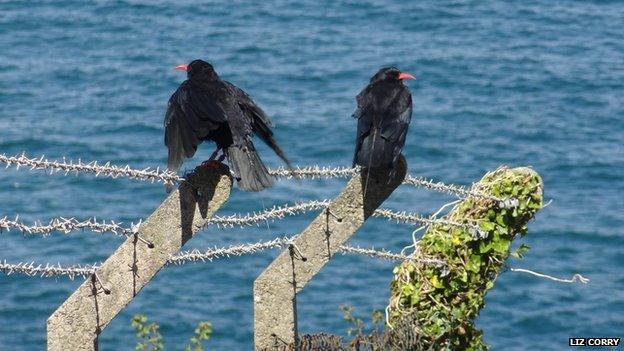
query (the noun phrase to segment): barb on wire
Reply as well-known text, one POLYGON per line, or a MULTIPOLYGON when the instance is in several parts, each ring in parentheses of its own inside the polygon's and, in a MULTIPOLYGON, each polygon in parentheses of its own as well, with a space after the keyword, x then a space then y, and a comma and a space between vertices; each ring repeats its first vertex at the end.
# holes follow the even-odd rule
MULTIPOLYGON (((247 255, 271 249, 282 248, 291 244, 296 236, 279 237, 269 241, 236 245, 220 248, 216 247, 203 251, 196 250, 181 252, 173 256, 167 261, 167 265, 180 265, 191 262, 204 261, 211 261, 218 258, 247 255)), ((94 273, 101 265, 75 265, 63 267, 59 264, 55 265, 49 264, 22 263, 12 264, 5 260, 0 262, 0 271, 8 275, 13 274, 21 274, 29 276, 51 277, 68 276, 71 280, 78 276, 86 277, 94 273)), ((395 253, 385 250, 368 249, 344 245, 340 247, 340 252, 344 254, 355 254, 380 259, 390 260, 394 261, 408 259, 421 260, 426 263, 442 264, 441 260, 425 258, 418 258, 395 253)))
POLYGON ((437 191, 462 197, 467 197, 471 196, 479 199, 489 200, 500 203, 504 208, 512 208, 518 206, 517 199, 502 199, 495 196, 474 191, 458 185, 448 184, 431 180, 424 177, 416 177, 409 175, 407 175, 403 183, 415 186, 437 191))
MULTIPOLYGON (((201 261, 211 261, 216 258, 225 257, 246 255, 269 249, 282 248, 292 244, 296 236, 284 236, 269 241, 250 244, 244 244, 232 246, 225 248, 214 248, 203 252, 195 250, 180 253, 172 257, 168 263, 181 264, 186 262, 201 261)), ((443 264, 443 262, 437 259, 421 258, 394 253, 387 250, 377 250, 373 248, 368 249, 355 246, 341 245, 339 252, 346 254, 356 254, 381 259, 394 261, 410 259, 419 260, 426 263, 439 264, 443 264)))
MULTIPOLYGON (((299 203, 292 205, 285 204, 245 215, 236 214, 228 216, 214 216, 206 225, 214 224, 220 227, 249 226, 258 225, 269 220, 281 219, 285 217, 299 214, 307 212, 326 209, 330 205, 330 200, 322 200, 299 203)), ((373 215, 376 217, 380 217, 399 222, 411 224, 424 224, 428 225, 435 224, 441 224, 450 226, 465 227, 474 232, 480 232, 482 231, 477 225, 468 223, 462 223, 431 217, 424 217, 415 213, 400 212, 382 208, 375 211, 373 215)))
MULTIPOLYGON (((49 160, 42 156, 30 158, 23 153, 15 156, 9 156, 0 153, 0 163, 5 163, 7 167, 11 166, 43 170, 53 173, 57 172, 72 173, 84 172, 112 178, 123 177, 139 180, 172 184, 185 179, 168 170, 162 171, 158 168, 133 169, 129 165, 119 166, 106 162, 101 164, 96 161, 84 162, 80 160, 75 161, 64 158, 60 161, 56 160, 49 160)), ((512 207, 517 206, 517 199, 500 199, 494 196, 478 192, 461 186, 432 181, 422 177, 414 177, 409 174, 402 183, 456 195, 462 197, 472 196, 499 202, 503 207, 512 207)), ((294 171, 282 168, 268 170, 270 174, 277 177, 290 178, 345 178, 353 176, 359 172, 359 168, 341 167, 322 167, 314 166, 297 167, 294 171)))
POLYGON ((203 252, 196 249, 191 251, 181 252, 173 256, 167 263, 170 264, 180 265, 189 262, 204 261, 211 261, 214 259, 222 257, 239 256, 250 254, 265 250, 283 247, 289 244, 294 237, 279 237, 269 241, 250 244, 243 244, 220 248, 216 247, 203 252))
POLYGON ((122 177, 153 182, 158 181, 168 184, 173 184, 184 179, 167 170, 162 171, 158 168, 154 169, 150 168, 138 169, 133 169, 128 166, 120 166, 114 165, 109 162, 100 165, 97 161, 83 162, 79 159, 75 161, 64 158, 61 161, 55 160, 50 161, 43 156, 30 158, 23 154, 15 156, 8 156, 4 154, 0 154, 0 162, 6 164, 6 167, 15 166, 18 170, 21 166, 32 170, 36 169, 48 171, 51 173, 62 172, 66 174, 83 172, 95 174, 96 176, 103 176, 113 178, 122 177))
MULTIPOLYGON (((129 227, 123 227, 121 223, 117 223, 113 221, 99 221, 95 218, 90 218, 82 221, 74 218, 53 218, 47 224, 36 222, 30 225, 20 222, 17 216, 14 221, 5 217, 0 219, 0 230, 17 230, 22 232, 26 235, 48 235, 54 231, 58 231, 66 234, 72 231, 87 229, 100 233, 107 232, 126 237, 137 233, 141 222, 133 224, 129 227)), ((312 211, 325 209, 330 205, 330 200, 313 201, 275 206, 271 208, 246 214, 235 214, 227 216, 214 216, 204 227, 215 225, 221 228, 237 226, 241 227, 258 225, 270 220, 282 219, 287 216, 292 216, 312 211)), ((408 224, 422 224, 426 225, 437 224, 452 226, 463 227, 474 233, 483 232, 477 225, 469 223, 461 223, 433 217, 426 217, 413 213, 401 212, 382 208, 375 211, 373 216, 408 224)))
POLYGON ((270 169, 269 172, 272 176, 290 179, 291 178, 307 178, 311 179, 326 178, 347 178, 358 174, 359 170, 358 168, 342 167, 323 167, 316 165, 311 166, 297 167, 296 169, 292 170, 281 167, 276 169, 270 169))
POLYGON ((585 284, 586 284, 591 280, 577 273, 573 275, 571 279, 560 278, 545 274, 526 269, 518 268, 510 268, 511 271, 516 272, 520 272, 530 274, 539 277, 551 280, 558 282, 567 283, 575 283, 579 282, 585 284))
POLYGON ((411 260, 425 263, 434 265, 438 267, 444 266, 446 264, 443 261, 435 258, 418 257, 417 255, 406 255, 402 253, 394 253, 385 249, 378 249, 372 248, 368 249, 357 246, 352 246, 342 245, 339 251, 343 254, 355 254, 372 257, 374 258, 392 261, 398 261, 411 260))
MULTIPOLYGON (((500 203, 505 207, 516 207, 518 202, 513 199, 501 199, 491 195, 485 194, 468 189, 462 186, 437 182, 421 177, 415 177, 408 174, 402 183, 418 187, 421 187, 462 197, 466 197, 470 196, 495 201, 500 203)), ((313 179, 318 178, 345 178, 354 176, 359 172, 359 168, 339 167, 322 167, 315 165, 314 166, 298 167, 294 170, 289 170, 282 167, 270 170, 270 174, 274 176, 289 178, 309 178, 313 179)))
POLYGON ((0 262, 0 272, 7 274, 5 275, 20 274, 30 276, 51 277, 66 276, 72 280, 78 277, 87 277, 95 272, 95 270, 100 266, 92 265, 74 265, 66 267, 63 267, 59 264, 55 265, 47 264, 43 265, 32 262, 28 263, 23 263, 11 264, 4 260, 0 262))
MULTIPOLYGON (((181 265, 186 263, 202 261, 202 262, 211 261, 217 258, 227 258, 233 256, 241 256, 271 249, 282 248, 291 244, 296 236, 274 238, 269 241, 236 245, 226 247, 209 249, 205 251, 196 250, 181 252, 173 256, 167 261, 167 265, 181 265)), ((96 272, 100 265, 73 265, 65 267, 58 265, 49 264, 21 263, 12 264, 3 259, 0 263, 0 272, 7 274, 20 274, 28 276, 53 277, 66 276, 73 280, 77 277, 87 277, 96 272)), ((379 259, 394 261, 413 260, 438 266, 444 266, 444 262, 436 258, 426 257, 421 257, 417 255, 406 255, 399 253, 394 253, 384 249, 366 248, 356 246, 342 245, 339 252, 343 254, 354 254, 379 259)), ((563 283, 588 283, 589 279, 577 273, 570 279, 559 278, 529 270, 520 268, 510 268, 511 271, 531 274, 535 276, 563 283)))
POLYGON ((434 217, 435 216, 428 217, 424 217, 420 215, 403 211, 400 212, 382 208, 383 209, 378 209, 374 212, 374 216, 387 218, 389 220, 395 220, 398 222, 413 224, 420 224, 427 225, 438 224, 455 227, 461 227, 466 228, 471 232, 474 237, 482 237, 487 235, 478 225, 469 223, 462 223, 434 217))
POLYGON ((97 218, 90 218, 86 220, 80 221, 74 218, 53 218, 46 224, 40 222, 36 222, 30 225, 27 225, 20 221, 17 215, 14 220, 9 220, 8 217, 0 218, 0 232, 3 230, 16 230, 20 231, 25 235, 41 235, 46 236, 55 231, 66 234, 78 230, 88 229, 100 233, 107 232, 122 236, 128 236, 134 234, 138 230, 138 226, 133 224, 130 228, 121 227, 121 223, 117 223, 113 221, 108 222, 104 221, 98 222, 97 218))
POLYGON ((329 200, 313 201, 298 203, 291 205, 286 204, 277 206, 261 211, 253 212, 246 215, 235 214, 228 216, 213 216, 206 225, 217 225, 218 227, 251 226, 266 222, 268 220, 282 219, 287 216, 292 216, 310 211, 321 210, 327 208, 331 204, 329 200))

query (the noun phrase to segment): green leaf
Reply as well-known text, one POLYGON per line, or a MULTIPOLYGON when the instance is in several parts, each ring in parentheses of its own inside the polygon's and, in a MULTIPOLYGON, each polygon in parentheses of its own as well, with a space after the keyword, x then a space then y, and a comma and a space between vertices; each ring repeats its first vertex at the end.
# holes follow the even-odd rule
POLYGON ((440 289, 444 287, 443 283, 440 281, 437 275, 434 275, 429 279, 431 283, 435 288, 440 289))
POLYGON ((498 213, 496 217, 496 221, 499 225, 504 226, 506 226, 506 219, 503 214, 498 213))
POLYGON ((479 244, 479 253, 483 254, 486 253, 487 253, 492 250, 492 246, 491 242, 489 242, 481 241, 479 244))
POLYGON ((495 252, 501 253, 505 253, 509 249, 510 241, 506 239, 502 238, 500 238, 500 239, 493 242, 492 243, 492 247, 495 252))
POLYGON ((527 245, 523 243, 513 252, 510 254, 514 257, 521 259, 523 258, 525 253, 527 253, 530 249, 531 248, 527 245))
POLYGON ((481 270, 480 269, 482 262, 482 257, 479 255, 474 255, 474 254, 470 256, 470 260, 467 263, 466 269, 472 272, 477 273, 481 270))
POLYGON ((482 230, 487 231, 491 231, 495 229, 495 224, 491 222, 487 221, 482 221, 479 225, 482 230))

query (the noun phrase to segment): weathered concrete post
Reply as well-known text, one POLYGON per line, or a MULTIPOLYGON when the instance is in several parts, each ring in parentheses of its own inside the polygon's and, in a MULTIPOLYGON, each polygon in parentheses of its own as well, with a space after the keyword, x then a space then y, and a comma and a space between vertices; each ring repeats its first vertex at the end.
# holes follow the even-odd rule
POLYGON ((232 182, 227 167, 223 166, 219 168, 198 167, 152 214, 140 227, 137 234, 129 238, 108 258, 91 278, 86 280, 47 320, 47 347, 49 351, 98 350, 98 336, 110 322, 139 292, 165 264, 171 255, 179 251, 182 245, 192 237, 198 229, 204 225, 229 197, 232 182))
POLYGON ((406 172, 406 160, 402 157, 393 178, 388 180, 387 170, 373 170, 369 173, 365 171, 351 179, 339 196, 332 201, 328 208, 319 215, 294 241, 288 250, 283 251, 256 280, 254 284, 254 341, 256 350, 272 350, 284 345, 297 343, 296 295, 328 262, 337 251, 373 213, 404 179, 406 172))

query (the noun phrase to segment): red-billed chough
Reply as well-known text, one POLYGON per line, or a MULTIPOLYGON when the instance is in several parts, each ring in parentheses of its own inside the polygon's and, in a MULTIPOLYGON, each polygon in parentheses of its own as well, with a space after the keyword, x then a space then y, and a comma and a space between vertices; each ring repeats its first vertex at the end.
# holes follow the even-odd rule
POLYGON ((384 166, 390 168, 392 173, 402 151, 412 113, 412 100, 410 90, 402 82, 406 79, 416 79, 413 75, 401 71, 393 66, 380 69, 370 80, 370 83, 356 96, 357 107, 352 116, 358 120, 353 166, 358 165, 367 168, 374 168, 384 166))
POLYGON ((180 65, 175 68, 187 71, 187 78, 172 95, 169 101, 164 123, 165 129, 165 144, 168 148, 168 169, 177 172, 186 158, 191 158, 195 153, 199 144, 206 140, 215 141, 217 148, 208 161, 214 161, 220 149, 224 152, 219 161, 227 157, 231 170, 237 179, 239 187, 246 191, 260 191, 273 185, 273 179, 257 153, 252 140, 252 134, 258 135, 291 169, 289 160, 274 139, 272 130, 273 124, 261 108, 242 90, 229 82, 221 80, 210 63, 200 60, 195 60, 187 65, 180 65))

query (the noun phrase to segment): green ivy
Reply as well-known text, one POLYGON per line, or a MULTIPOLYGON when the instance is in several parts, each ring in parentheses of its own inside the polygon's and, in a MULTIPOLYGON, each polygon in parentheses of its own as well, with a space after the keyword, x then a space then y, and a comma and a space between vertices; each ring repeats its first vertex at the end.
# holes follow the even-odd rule
POLYGON ((535 172, 527 168, 510 169, 501 168, 486 175, 473 189, 503 199, 518 199, 517 205, 513 208, 505 208, 495 201, 469 197, 458 204, 448 216, 451 221, 477 224, 485 236, 476 237, 466 229, 437 224, 430 227, 420 241, 418 255, 437 258, 446 263, 442 268, 408 260, 395 267, 393 280, 391 284, 390 323, 393 327, 406 320, 419 336, 417 344, 413 345, 413 350, 488 350, 481 333, 474 324, 474 319, 484 305, 486 292, 493 287, 494 281, 503 268, 505 260, 511 254, 520 258, 530 249, 524 244, 510 254, 510 247, 513 240, 519 235, 526 235, 527 223, 542 206, 542 181, 535 172))

